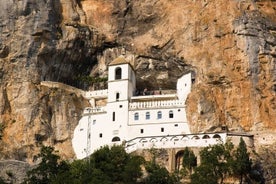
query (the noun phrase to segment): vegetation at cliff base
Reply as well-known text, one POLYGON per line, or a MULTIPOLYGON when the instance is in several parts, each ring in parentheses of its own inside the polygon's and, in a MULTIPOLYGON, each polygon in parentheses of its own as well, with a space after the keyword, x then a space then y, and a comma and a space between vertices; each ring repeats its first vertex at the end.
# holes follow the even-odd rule
POLYGON ((38 156, 42 161, 33 169, 28 172, 24 184, 65 184, 84 184, 82 183, 91 184, 115 184, 113 183, 122 184, 133 184, 137 183, 144 184, 173 184, 173 179, 167 170, 154 162, 146 162, 142 157, 126 153, 122 146, 114 146, 110 148, 106 146, 96 151, 88 158, 81 160, 76 160, 71 163, 61 160, 52 147, 42 147, 41 152, 38 156), (146 165, 145 166, 149 176, 143 178, 142 165, 146 165))
POLYGON ((188 172, 190 177, 191 175, 193 170, 196 168, 197 164, 197 159, 193 151, 190 150, 186 147, 184 150, 183 155, 183 159, 182 163, 183 169, 182 169, 184 173, 188 172))
MULTIPOLYGON (((116 146, 110 147, 106 146, 96 151, 88 158, 81 160, 76 160, 70 163, 61 159, 52 147, 45 146, 41 148, 41 152, 38 156, 40 163, 27 173, 27 177, 23 184, 84 184, 137 184, 178 184, 183 183, 199 184, 206 183, 210 184, 227 183, 227 179, 232 178, 232 181, 239 181, 240 184, 245 183, 259 184, 264 183, 263 176, 255 170, 253 163, 250 159, 245 142, 241 139, 237 148, 235 149, 232 143, 220 144, 215 145, 204 148, 200 151, 200 165, 198 165, 198 159, 192 150, 188 148, 183 149, 183 154, 181 168, 174 173, 169 173, 167 169, 156 162, 156 156, 152 150, 152 160, 146 161, 140 156, 132 154, 126 153, 124 147, 120 146, 116 146)), ((5 183, 0 180, 0 182, 5 183)))
POLYGON ((201 150, 200 153, 201 164, 195 168, 194 172, 191 176, 191 184, 200 184, 205 183, 212 184, 225 183, 226 178, 231 178, 235 180, 238 180, 240 184, 244 183, 259 184, 264 183, 264 179, 261 173, 257 172, 253 169, 252 164, 253 164, 249 156, 250 156, 245 143, 242 137, 238 146, 235 150, 232 143, 228 142, 225 144, 219 144, 207 147, 201 150))

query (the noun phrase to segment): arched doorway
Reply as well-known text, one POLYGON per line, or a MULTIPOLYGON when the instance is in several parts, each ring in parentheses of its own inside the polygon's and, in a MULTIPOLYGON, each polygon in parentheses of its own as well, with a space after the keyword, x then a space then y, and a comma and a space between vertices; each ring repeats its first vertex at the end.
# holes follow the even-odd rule
POLYGON ((177 152, 175 156, 175 171, 178 172, 181 170, 182 166, 184 151, 185 150, 181 150, 177 152))
POLYGON ((112 142, 119 142, 120 140, 120 138, 118 137, 114 137, 112 140, 112 142))

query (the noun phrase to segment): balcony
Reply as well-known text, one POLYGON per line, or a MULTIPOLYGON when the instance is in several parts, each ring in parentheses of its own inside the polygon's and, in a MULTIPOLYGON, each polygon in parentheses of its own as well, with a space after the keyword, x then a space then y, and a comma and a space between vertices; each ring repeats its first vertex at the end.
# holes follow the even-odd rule
POLYGON ((87 91, 85 92, 83 96, 85 96, 83 97, 87 99, 96 98, 107 98, 108 90, 106 89, 104 90, 89 91, 87 91))
POLYGON ((84 109, 83 115, 97 114, 102 113, 106 113, 105 107, 99 107, 91 108, 93 107, 88 107, 84 109))
POLYGON ((139 102, 135 102, 129 103, 129 108, 130 110, 143 109, 147 109, 162 108, 181 107, 185 107, 185 103, 184 101, 174 100, 166 100, 164 101, 153 101, 139 102))

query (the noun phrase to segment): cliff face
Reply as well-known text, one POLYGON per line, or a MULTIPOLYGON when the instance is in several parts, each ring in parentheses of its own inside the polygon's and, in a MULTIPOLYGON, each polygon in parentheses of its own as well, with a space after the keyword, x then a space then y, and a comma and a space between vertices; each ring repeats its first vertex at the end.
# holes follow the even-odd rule
POLYGON ((194 132, 212 130, 222 125, 226 125, 232 130, 243 130, 247 131, 271 129, 275 129, 276 112, 275 99, 275 81, 276 77, 275 70, 275 45, 276 41, 275 28, 275 9, 276 3, 271 1, 214 1, 210 0, 201 2, 176 0, 172 1, 161 0, 151 1, 128 1, 118 4, 107 1, 80 1, 86 16, 86 23, 95 26, 110 39, 117 42, 128 50, 138 55, 138 62, 136 67, 138 75, 141 79, 137 84, 141 86, 146 85, 153 87, 173 87, 176 79, 185 71, 194 71, 196 82, 187 104, 189 121, 194 132))
POLYGON ((135 64, 138 80, 137 87, 160 88, 170 88, 175 86, 176 79, 186 72, 191 71, 195 79, 192 91, 187 100, 187 112, 190 125, 193 132, 209 131, 219 130, 222 125, 228 126, 229 130, 240 131, 260 132, 270 131, 275 132, 276 123, 276 2, 271 0, 246 0, 242 1, 208 0, 201 1, 189 0, 145 0, 135 1, 127 0, 123 1, 107 0, 47 0, 43 1, 27 0, 19 1, 3 0, 0 10, 0 77, 1 81, 0 90, 0 123, 3 128, 0 149, 2 158, 13 158, 32 162, 40 144, 54 145, 66 159, 74 157, 71 147, 72 132, 87 102, 76 94, 65 89, 53 88, 39 85, 41 81, 56 81, 82 88, 88 88, 83 81, 79 81, 78 76, 92 75, 98 77, 104 77, 106 73, 106 64, 113 58, 120 54, 120 48, 125 48, 126 52, 135 54, 137 59, 135 64), (107 47, 113 49, 106 51, 107 47))

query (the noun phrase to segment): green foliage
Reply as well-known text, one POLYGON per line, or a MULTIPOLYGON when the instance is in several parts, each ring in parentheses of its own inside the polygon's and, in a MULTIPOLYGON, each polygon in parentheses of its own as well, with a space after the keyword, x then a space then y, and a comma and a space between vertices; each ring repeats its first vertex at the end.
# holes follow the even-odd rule
MULTIPOLYGON (((179 182, 179 173, 174 174, 170 174, 166 168, 162 167, 155 161, 157 150, 152 149, 153 159, 146 163, 142 157, 126 153, 123 146, 103 147, 95 152, 88 158, 81 160, 76 160, 69 164, 68 162, 62 161, 52 147, 43 146, 38 157, 41 161, 36 167, 27 173, 27 177, 24 182, 26 184, 84 184, 133 184, 137 183, 144 184, 174 184, 179 182), (146 177, 142 178, 142 174, 141 165, 144 165, 147 173, 146 177)), ((253 169, 245 143, 242 138, 238 147, 235 151, 232 143, 228 143, 211 146, 205 148, 200 152, 201 164, 196 167, 197 159, 193 152, 187 148, 184 149, 183 156, 183 170, 190 173, 191 183, 194 184, 203 184, 201 183, 215 184, 224 182, 225 177, 232 176, 239 178, 241 183, 245 178, 251 182, 261 183, 264 181, 262 176, 256 172, 258 168, 253 169)), ((5 183, 0 177, 0 184, 5 183)), ((12 176, 12 173, 7 174, 12 176)))
POLYGON ((240 179, 240 183, 244 182, 243 181, 243 178, 249 174, 251 170, 251 167, 252 163, 249 157, 249 153, 247 152, 247 148, 246 144, 242 138, 241 137, 239 145, 237 149, 234 154, 234 161, 232 166, 233 172, 234 175, 239 177, 240 179))
POLYGON ((191 184, 202 184, 206 183, 211 184, 217 184, 218 178, 219 177, 215 175, 211 167, 208 166, 210 165, 201 164, 200 166, 195 169, 195 173, 191 175, 191 184))
POLYGON ((126 165, 125 166, 125 170, 122 174, 123 178, 125 182, 131 184, 136 182, 138 178, 140 178, 142 175, 141 168, 141 164, 144 163, 144 159, 142 157, 138 156, 132 156, 128 161, 126 165))
POLYGON ((212 146, 207 147, 203 149, 200 153, 201 161, 201 165, 199 166, 195 169, 195 173, 191 175, 191 183, 195 184, 200 183, 218 183, 219 180, 221 184, 225 178, 230 172, 230 165, 228 164, 232 163, 232 159, 231 154, 233 147, 232 143, 228 143, 224 145, 223 144, 219 144, 212 146))
POLYGON ((148 175, 146 179, 145 180, 145 184, 174 184, 176 182, 176 178, 168 172, 166 168, 162 167, 159 166, 161 165, 156 164, 155 161, 151 161, 146 164, 146 169, 148 173, 148 175))
POLYGON ((38 156, 41 160, 41 161, 38 165, 38 166, 31 170, 27 173, 27 177, 24 183, 29 184, 35 184, 40 183, 38 184, 58 183, 64 183, 62 182, 65 176, 66 179, 64 172, 65 173, 69 170, 69 166, 66 162, 62 161, 60 161, 60 157, 56 154, 54 153, 54 149, 53 147, 43 146, 38 156))
POLYGON ((81 160, 76 160, 70 164, 64 161, 61 161, 59 156, 55 153, 53 147, 42 147, 40 154, 38 156, 41 160, 37 167, 36 167, 27 173, 27 177, 24 183, 27 184, 65 184, 84 184, 82 183, 91 184, 112 184, 116 183, 121 184, 133 184, 137 183, 137 179, 142 176, 141 165, 144 161, 142 157, 137 156, 129 154, 127 154, 122 146, 113 146, 112 148, 104 147, 98 150, 92 154, 90 158, 81 160))
POLYGON ((156 163, 156 158, 158 151, 158 150, 153 148, 149 150, 152 155, 152 160, 148 162, 145 163, 145 168, 147 172, 148 176, 143 180, 144 184, 173 184, 177 182, 177 177, 174 175, 169 173, 167 169, 163 167, 156 163))
POLYGON ((230 176, 238 178, 241 184, 245 178, 248 183, 263 183, 264 180, 262 175, 259 171, 261 166, 255 165, 255 167, 260 167, 253 169, 251 160, 250 160, 246 145, 243 139, 241 137, 239 145, 235 151, 232 143, 228 142, 225 144, 220 144, 207 147, 203 149, 200 153, 201 161, 201 165, 196 168, 194 174, 191 175, 191 183, 194 184, 207 183, 212 184, 223 183, 226 176, 230 176))
POLYGON ((189 175, 191 175, 192 171, 197 165, 197 159, 193 151, 189 150, 187 147, 184 149, 183 156, 183 160, 182 165, 184 170, 189 172, 189 175))
POLYGON ((0 184, 7 184, 4 180, 0 177, 0 184))
POLYGON ((130 155, 131 154, 127 154, 122 146, 114 146, 110 148, 106 146, 98 150, 92 154, 90 162, 97 171, 99 173, 101 173, 104 178, 109 178, 110 182, 121 183, 135 183, 136 181, 142 174, 140 165, 144 162, 142 158, 142 157, 130 155))

